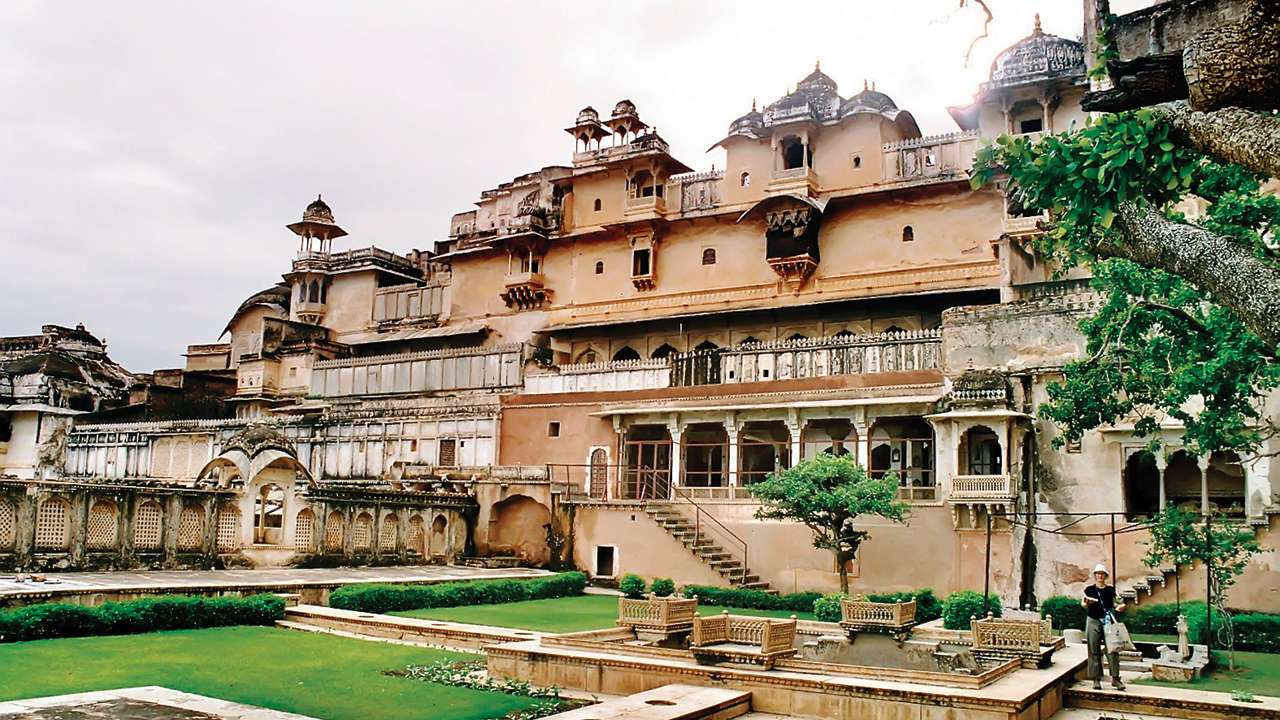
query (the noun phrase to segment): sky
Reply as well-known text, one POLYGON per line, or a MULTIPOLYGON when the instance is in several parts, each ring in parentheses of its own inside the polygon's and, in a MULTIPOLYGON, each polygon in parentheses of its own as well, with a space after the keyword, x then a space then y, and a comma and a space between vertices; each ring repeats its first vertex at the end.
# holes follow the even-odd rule
MULTIPOLYGON (((707 151, 735 117, 779 98, 819 62, 846 98, 868 80, 914 114, 925 135, 955 131, 945 106, 967 104, 997 53, 1030 32, 1037 11, 1047 32, 1077 39, 1082 29, 1081 0, 987 0, 995 18, 965 66, 967 45, 982 32, 983 13, 956 0, 697 0, 669 0, 587 3, 532 0, 450 2, 283 0, 205 2, 65 0, 0 1, 0 335, 38 334, 41 324, 81 324, 108 341, 111 357, 135 372, 182 365, 186 344, 214 342, 242 299, 279 281, 296 250, 296 239, 285 227, 320 192, 350 236, 335 242, 335 250, 373 245, 398 252, 429 247, 446 236, 451 214, 470 209, 481 191, 541 166, 570 163, 574 140, 563 131, 586 104, 606 113, 627 97, 670 144, 674 155, 698 171, 723 165, 723 150, 707 151)), ((1112 2, 1118 12, 1142 1, 1112 2)))

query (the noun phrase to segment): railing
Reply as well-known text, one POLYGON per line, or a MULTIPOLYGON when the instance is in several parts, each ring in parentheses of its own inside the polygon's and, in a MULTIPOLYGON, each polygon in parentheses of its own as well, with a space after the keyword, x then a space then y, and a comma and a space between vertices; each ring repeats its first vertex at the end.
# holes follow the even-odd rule
POLYGON ((905 627, 914 623, 916 610, 916 600, 897 603, 873 602, 862 599, 841 598, 841 625, 847 625, 863 627, 883 627, 896 629, 905 627))
POLYGON ((1021 217, 1005 217, 1004 222, 1004 233, 1013 236, 1019 236, 1035 234, 1041 232, 1038 226, 1042 222, 1047 221, 1048 215, 1040 215, 1021 217))
POLYGON ((1028 620, 998 619, 988 615, 987 619, 971 619, 971 637, 972 645, 975 650, 987 650, 1038 653, 1042 645, 1047 644, 1052 635, 1051 629, 1046 630, 1046 625, 1051 622, 1051 617, 1044 620, 1028 620))
POLYGON ((883 144, 885 182, 899 182, 937 178, 946 178, 965 175, 972 164, 978 145, 978 134, 974 131, 918 138, 883 144))
POLYGON ((1008 394, 1006 390, 1000 389, 953 389, 950 396, 953 400, 973 402, 1002 402, 1007 400, 1008 394))
POLYGON ((669 152, 669 145, 658 136, 652 135, 643 136, 632 142, 626 144, 573 153, 573 162, 577 164, 602 161, 621 157, 635 153, 650 151, 669 152))
POLYGON ((690 628, 698 606, 696 599, 650 597, 643 599, 634 599, 619 597, 619 615, 617 624, 636 628, 668 631, 681 628, 690 628))
POLYGON ((610 391, 664 388, 670 385, 670 361, 665 359, 574 364, 558 366, 559 373, 526 374, 524 393, 531 394, 610 391))
POLYGON ((1006 474, 1000 475, 954 475, 952 481, 951 500, 956 501, 979 500, 1011 500, 1014 496, 1014 490, 1011 476, 1006 474))
POLYGON ((443 305, 444 285, 437 284, 425 286, 419 286, 415 284, 403 284, 375 289, 373 315, 374 322, 433 317, 440 315, 443 305))
POLYGON ((651 210, 655 212, 662 213, 666 211, 666 205, 664 197, 656 195, 649 196, 627 197, 625 203, 626 209, 632 211, 651 210))
POLYGON ((509 273, 505 277, 505 286, 508 288, 522 286, 536 288, 541 288, 545 286, 545 277, 540 273, 526 271, 522 272, 509 273))
POLYGON ((748 543, 711 514, 706 512, 684 489, 674 485, 671 489, 673 501, 686 503, 693 508, 694 522, 694 546, 702 545, 702 534, 704 528, 711 528, 718 537, 718 541, 725 545, 733 546, 725 550, 740 548, 740 557, 743 576, 743 582, 749 571, 748 558, 748 543))

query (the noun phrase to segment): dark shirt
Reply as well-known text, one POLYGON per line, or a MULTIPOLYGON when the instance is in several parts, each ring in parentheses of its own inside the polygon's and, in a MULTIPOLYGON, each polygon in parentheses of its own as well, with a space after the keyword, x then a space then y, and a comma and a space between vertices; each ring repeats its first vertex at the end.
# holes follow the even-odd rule
POLYGON ((1109 585, 1099 589, 1096 584, 1090 584, 1085 588, 1084 593, 1087 597, 1101 601, 1087 603, 1087 616, 1099 620, 1104 618, 1106 612, 1115 610, 1116 592, 1114 586, 1109 585))

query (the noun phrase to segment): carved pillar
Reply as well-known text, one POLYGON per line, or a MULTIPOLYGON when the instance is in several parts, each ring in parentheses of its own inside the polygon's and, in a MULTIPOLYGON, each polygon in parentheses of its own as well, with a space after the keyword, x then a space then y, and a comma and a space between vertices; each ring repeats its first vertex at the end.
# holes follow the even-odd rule
POLYGON ((683 485, 683 475, 682 470, 684 457, 684 448, 681 440, 682 428, 677 415, 668 421, 668 428, 672 443, 670 457, 670 479, 668 484, 672 489, 669 494, 674 495, 674 486, 683 485))
POLYGON ((727 450, 726 471, 728 485, 735 488, 738 484, 739 460, 739 429, 736 417, 731 413, 726 416, 724 423, 728 446, 727 450))
POLYGON ((1245 477, 1245 498, 1246 516, 1251 517, 1258 517, 1262 516, 1267 506, 1271 504, 1272 494, 1272 488, 1269 475, 1270 469, 1271 457, 1264 456, 1244 465, 1245 477))
POLYGON ((859 465, 865 469, 869 468, 870 440, 870 428, 868 424, 855 422, 853 426, 853 431, 855 435, 856 458, 859 465))
POLYGON ((1165 475, 1167 464, 1167 457, 1162 453, 1155 454, 1155 462, 1158 472, 1159 486, 1158 490, 1159 504, 1158 506, 1161 511, 1167 506, 1167 499, 1165 475))

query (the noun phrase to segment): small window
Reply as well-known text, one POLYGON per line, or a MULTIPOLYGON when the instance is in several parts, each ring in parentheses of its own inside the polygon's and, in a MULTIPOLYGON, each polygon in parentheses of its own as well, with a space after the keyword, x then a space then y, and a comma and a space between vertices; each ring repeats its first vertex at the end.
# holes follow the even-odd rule
POLYGON ((651 262, 650 249, 638 249, 633 251, 633 268, 632 275, 636 277, 648 277, 651 273, 651 262))
POLYGON ((713 248, 705 248, 702 253, 702 265, 716 265, 716 250, 713 248))
POLYGON ((862 162, 861 155, 854 155, 852 158, 852 165, 853 169, 860 169, 862 162))
POLYGON ((743 172, 740 176, 740 186, 745 188, 750 186, 751 179, 749 172, 743 172))
POLYGON ((602 209, 602 202, 600 198, 596 198, 594 201, 594 211, 599 213, 602 209))
POLYGON ((603 261, 596 261, 594 267, 594 272, 598 275, 603 274, 604 270, 604 265, 603 261))
POLYGON ((559 421, 552 421, 548 423, 547 437, 559 437, 560 433, 561 425, 559 421))
POLYGON ((1019 124, 1019 129, 1020 133, 1030 133, 1043 131, 1043 122, 1042 118, 1033 118, 1029 119, 1021 120, 1019 124))
POLYGON ((457 443, 456 439, 450 438, 443 438, 439 440, 439 451, 438 464, 442 466, 456 466, 456 455, 457 443))
POLYGON ((902 234, 902 242, 912 242, 914 239, 914 231, 912 226, 908 225, 903 227, 902 234))

